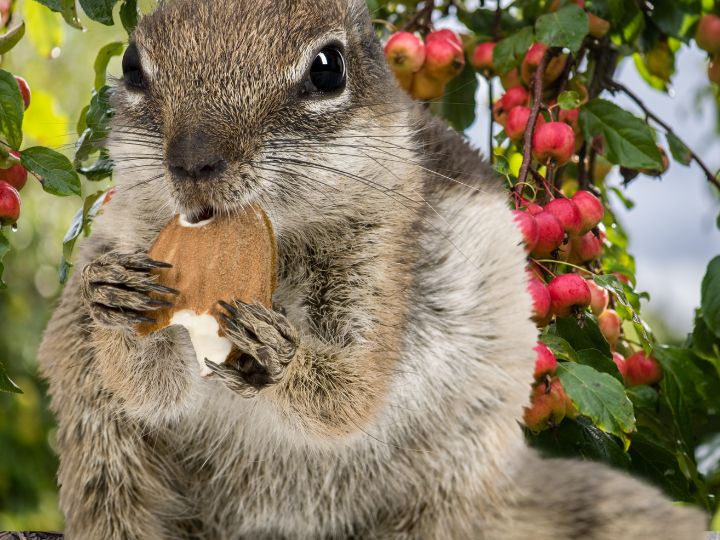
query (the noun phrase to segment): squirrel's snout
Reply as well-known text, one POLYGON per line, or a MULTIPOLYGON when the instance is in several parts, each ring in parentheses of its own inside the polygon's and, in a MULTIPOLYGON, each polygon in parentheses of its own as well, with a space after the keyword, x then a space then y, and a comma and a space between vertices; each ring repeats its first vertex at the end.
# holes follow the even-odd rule
POLYGON ((167 167, 175 179, 180 180, 206 181, 216 179, 227 169, 227 162, 209 136, 201 130, 190 133, 184 133, 175 137, 168 145, 166 156, 167 167))

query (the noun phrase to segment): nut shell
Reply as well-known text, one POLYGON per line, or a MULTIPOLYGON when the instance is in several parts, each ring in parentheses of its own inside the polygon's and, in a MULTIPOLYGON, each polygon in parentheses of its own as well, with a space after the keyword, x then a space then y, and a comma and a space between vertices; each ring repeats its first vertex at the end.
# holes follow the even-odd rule
MULTIPOLYGON (((182 310, 188 310, 198 315, 209 314, 218 320, 220 311, 219 300, 231 301, 238 300, 247 303, 261 303, 268 307, 272 305, 272 296, 277 284, 277 248, 272 225, 266 214, 259 207, 251 206, 232 216, 218 216, 207 222, 189 224, 180 216, 176 216, 160 233, 148 253, 152 259, 171 264, 171 268, 158 269, 159 283, 179 291, 178 295, 172 298, 173 304, 170 308, 156 311, 148 315, 156 319, 156 323, 140 325, 139 334, 146 335, 169 326, 174 315, 182 310)), ((172 299, 157 294, 158 299, 172 299)))

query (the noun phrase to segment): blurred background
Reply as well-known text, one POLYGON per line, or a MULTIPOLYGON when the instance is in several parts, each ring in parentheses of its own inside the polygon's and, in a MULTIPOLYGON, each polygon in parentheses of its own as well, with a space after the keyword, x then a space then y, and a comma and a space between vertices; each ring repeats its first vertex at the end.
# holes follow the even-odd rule
MULTIPOLYGON (((23 192, 22 214, 17 231, 9 236, 14 249, 5 259, 7 290, 0 292, 0 359, 25 394, 19 395, 0 394, 0 530, 62 530, 62 518, 57 509, 57 491, 55 486, 54 425, 47 407, 46 387, 37 375, 36 354, 42 332, 60 292, 58 268, 62 252, 62 238, 81 202, 79 198, 61 199, 44 194, 32 177, 23 192)), ((640 176, 625 192, 637 205, 629 212, 616 205, 620 218, 631 236, 631 250, 637 258, 639 289, 649 291, 651 298, 643 311, 661 341, 680 343, 691 326, 694 310, 699 302, 700 282, 709 260, 720 252, 720 232, 715 224, 720 208, 699 169, 674 164, 661 180, 640 176)), ((41 144, 70 151, 76 138, 75 123, 81 109, 89 102, 94 76, 92 67, 96 50, 110 42, 127 40, 121 27, 106 27, 83 18, 84 33, 65 26, 59 15, 30 0, 21 0, 16 4, 27 24, 27 37, 2 62, 2 68, 27 79, 33 92, 33 101, 25 120, 26 146, 41 144)), ((650 89, 636 73, 633 64, 626 62, 621 71, 621 80, 638 92, 651 108, 661 114, 714 171, 720 167, 719 121, 717 105, 708 88, 704 54, 697 50, 684 48, 679 58, 671 96, 650 89)), ((475 146, 487 151, 487 89, 482 82, 478 92, 478 120, 466 133, 475 146)), ((109 65, 111 75, 120 72, 117 58, 109 65)), ((93 184, 90 192, 102 189, 104 185, 93 184)), ((610 181, 620 186, 619 176, 610 181)))

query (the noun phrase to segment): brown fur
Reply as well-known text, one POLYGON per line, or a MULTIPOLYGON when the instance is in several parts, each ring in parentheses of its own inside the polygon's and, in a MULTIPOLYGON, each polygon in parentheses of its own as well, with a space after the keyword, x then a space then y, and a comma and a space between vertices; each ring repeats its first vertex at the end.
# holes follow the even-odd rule
MULTIPOLYGON (((392 81, 362 0, 174 0, 140 23, 135 38, 150 83, 142 93, 118 85, 112 147, 119 190, 79 255, 78 267, 48 328, 40 354, 59 424, 61 503, 70 539, 183 538, 437 538, 607 540, 623 537, 700 540, 704 518, 699 512, 673 507, 655 489, 593 463, 542 461, 525 446, 518 422, 532 376, 532 348, 536 335, 525 290, 524 257, 500 181, 460 136, 416 108, 392 81), (210 206, 230 215, 250 202, 264 208, 273 223, 278 240, 279 270, 274 312, 231 302, 227 314, 237 329, 236 345, 254 352, 252 365, 219 372, 211 382, 200 378, 186 332, 174 326, 145 338, 134 333, 135 315, 155 285, 145 252, 171 215, 210 206), (347 89, 338 97, 307 100, 294 91, 322 38, 343 44, 348 68, 347 89), (188 183, 168 172, 166 157, 189 140, 226 158, 227 168, 209 183, 188 183), (130 293, 109 298, 102 288, 119 282, 130 293)), ((187 159, 204 159, 199 149, 187 159)))

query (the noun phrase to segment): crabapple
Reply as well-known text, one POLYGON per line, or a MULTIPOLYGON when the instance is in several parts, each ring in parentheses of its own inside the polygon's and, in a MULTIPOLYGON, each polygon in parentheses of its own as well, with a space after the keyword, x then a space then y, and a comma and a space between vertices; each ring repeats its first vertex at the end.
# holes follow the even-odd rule
POLYGON ((581 223, 580 212, 572 200, 565 198, 556 198, 545 205, 544 210, 553 214, 557 217, 563 226, 563 229, 570 235, 576 235, 580 233, 581 223))
POLYGON ((627 366, 625 359, 622 355, 616 352, 612 352, 612 358, 624 380, 626 378, 627 366))
POLYGON ((526 90, 521 87, 514 87, 507 91, 493 106, 493 114, 496 121, 502 125, 505 125, 509 112, 514 108, 520 106, 526 106, 529 101, 529 96, 526 90))
POLYGON ((501 85, 506 91, 519 86, 523 84, 521 79, 517 68, 513 68, 513 69, 506 73, 500 76, 501 85))
POLYGON ((607 309, 598 317, 598 325, 601 332, 610 345, 612 350, 614 350, 621 334, 622 326, 622 320, 615 310, 607 309))
POLYGON ((708 77, 711 82, 720 85, 720 53, 711 60, 708 66, 708 77))
POLYGON ((2 226, 15 224, 19 218, 21 202, 19 193, 13 186, 6 182, 0 180, 0 223, 2 226))
POLYGON ((410 94, 416 99, 421 100, 434 100, 443 96, 445 91, 446 82, 433 76, 424 68, 414 74, 410 94))
POLYGON ((533 313, 532 318, 540 327, 545 326, 549 323, 552 316, 551 307, 551 300, 549 292, 544 282, 534 276, 529 279, 527 289, 532 299, 533 307, 533 313))
POLYGON ((548 257, 561 245, 565 237, 562 225, 556 216, 548 212, 542 211, 534 216, 538 226, 538 240, 535 247, 531 252, 533 256, 541 258, 548 257))
POLYGON ((584 263, 589 262, 596 259, 601 256, 603 249, 602 241, 592 231, 580 236, 575 236, 571 238, 571 258, 573 262, 584 263))
POLYGON ((700 20, 698 24, 695 37, 698 47, 712 54, 720 53, 720 16, 709 14, 705 14, 700 20))
POLYGON ((625 365, 626 367, 624 376, 626 383, 630 386, 654 384, 662 378, 662 370, 656 359, 652 356, 646 356, 642 350, 625 359, 625 365))
POLYGON ((553 378, 548 385, 546 382, 536 385, 531 394, 531 402, 530 406, 524 409, 524 421, 527 427, 534 431, 541 431, 549 427, 551 420, 554 425, 559 424, 567 415, 569 405, 571 414, 574 415, 574 406, 564 390, 563 386, 558 378, 553 378))
POLYGON ((490 74, 494 72, 493 63, 493 54, 496 43, 494 42, 484 42, 478 44, 474 50, 471 61, 472 65, 476 71, 486 74, 490 74))
POLYGON ((534 376, 537 381, 548 375, 554 375, 557 369, 557 359, 550 349, 543 342, 538 342, 533 349, 537 354, 535 363, 534 376))
POLYGON ((524 243, 526 248, 529 252, 533 250, 537 244, 539 235, 538 225, 536 219, 529 213, 519 210, 513 211, 514 220, 523 235, 524 243))
MULTIPOLYGON (((505 132, 512 141, 517 143, 523 140, 529 120, 531 109, 525 106, 516 106, 511 109, 507 115, 507 119, 505 123, 505 132)), ((538 115, 536 119, 535 129, 546 122, 542 115, 538 115)))
MULTIPOLYGON (((525 84, 529 85, 541 61, 549 47, 542 43, 535 43, 530 48, 525 55, 521 65, 521 77, 525 84)), ((566 61, 566 55, 562 55, 552 58, 547 64, 543 78, 543 86, 547 86, 553 83, 562 73, 565 67, 566 61)))
POLYGON ((459 74, 462 70, 465 64, 464 52, 461 41, 454 32, 446 29, 432 32, 426 37, 425 44, 425 60, 424 69, 431 76, 444 82, 447 82, 459 74))
POLYGON ((590 307, 592 312, 595 316, 599 316, 604 311, 605 311, 609 303, 609 292, 604 288, 599 285, 592 279, 587 279, 586 282, 587 283, 591 293, 591 300, 590 307))
POLYGON ((534 132, 532 141, 533 145, 533 155, 539 161, 545 163, 553 159, 558 166, 565 164, 570 160, 575 150, 575 135, 571 127, 567 124, 563 122, 547 122, 540 126, 534 132))
POLYGON ((407 91, 411 90, 413 74, 421 69, 425 60, 425 46, 421 39, 413 33, 407 32, 397 32, 390 37, 387 42, 384 49, 386 59, 396 77, 399 81, 402 87, 407 91))
POLYGON ((591 302, 591 295, 590 290, 585 280, 580 276, 573 273, 558 276, 552 280, 548 286, 551 298, 553 312, 560 317, 569 317, 574 313, 589 306, 591 302))
POLYGON ((6 169, 0 169, 0 180, 8 183, 19 191, 23 188, 27 181, 28 173, 26 169, 19 163, 20 155, 16 152, 11 150, 9 153, 13 157, 18 160, 18 162, 6 169))
POLYGON ((610 22, 592 13, 588 12, 589 34, 593 37, 599 39, 603 37, 607 34, 610 29, 610 22))
POLYGON ((582 190, 575 193, 571 198, 580 212, 582 225, 580 234, 584 234, 590 231, 594 228, 602 221, 604 214, 604 207, 601 201, 591 193, 587 191, 582 190))

